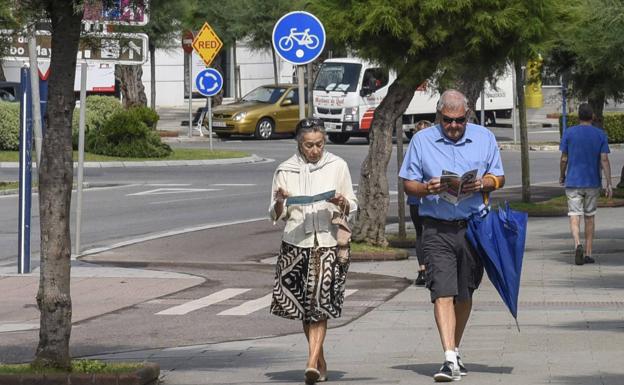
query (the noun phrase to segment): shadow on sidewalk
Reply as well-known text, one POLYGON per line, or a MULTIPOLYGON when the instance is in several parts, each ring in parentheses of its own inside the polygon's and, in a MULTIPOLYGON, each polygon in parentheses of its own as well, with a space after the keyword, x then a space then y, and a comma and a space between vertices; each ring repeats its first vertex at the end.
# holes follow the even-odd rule
MULTIPOLYGON (((414 372, 428 377, 432 376, 439 370, 441 365, 438 363, 426 363, 424 364, 414 364, 393 366, 392 369, 406 370, 414 372)), ((472 363, 466 363, 466 366, 470 373, 484 373, 507 374, 511 374, 513 367, 503 366, 498 367, 472 363)))
POLYGON ((571 376, 552 376, 552 383, 561 384, 565 385, 566 384, 575 385, 580 384, 584 384, 588 385, 593 384, 621 384, 622 378, 622 374, 611 373, 597 372, 593 375, 571 376))
POLYGON ((588 321, 582 320, 584 321, 579 321, 561 324, 554 327, 563 329, 583 331, 596 331, 619 332, 624 332, 624 325, 620 321, 606 320, 592 320, 588 321))

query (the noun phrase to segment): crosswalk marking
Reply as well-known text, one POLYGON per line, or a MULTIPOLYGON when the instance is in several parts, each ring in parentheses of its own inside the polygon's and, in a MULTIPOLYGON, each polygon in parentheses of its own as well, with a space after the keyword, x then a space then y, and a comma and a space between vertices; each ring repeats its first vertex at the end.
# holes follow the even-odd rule
MULTIPOLYGON (((239 316, 248 315, 252 313, 262 309, 270 306, 272 298, 272 294, 269 294, 254 300, 247 301, 240 305, 227 310, 221 312, 216 315, 222 315, 239 316)), ((353 289, 349 290, 345 290, 345 298, 351 295, 357 291, 357 289, 353 289)))
POLYGON ((232 288, 228 288, 199 299, 195 300, 173 307, 169 308, 155 314, 158 315, 183 315, 196 310, 221 302, 233 297, 251 290, 251 289, 232 288))
POLYGON ((272 298, 272 294, 269 294, 257 299, 245 302, 240 305, 227 310, 221 312, 216 315, 247 315, 264 308, 269 306, 272 298))
MULTIPOLYGON (((183 304, 172 307, 156 313, 156 315, 184 315, 196 310, 224 301, 251 290, 247 288, 228 288, 199 299, 190 301, 183 304)), ((272 294, 268 294, 262 297, 244 302, 239 305, 223 311, 216 315, 241 316, 245 316, 270 306, 272 298, 272 294)), ((347 289, 344 294, 345 298, 353 294, 359 290, 355 289, 347 289)))

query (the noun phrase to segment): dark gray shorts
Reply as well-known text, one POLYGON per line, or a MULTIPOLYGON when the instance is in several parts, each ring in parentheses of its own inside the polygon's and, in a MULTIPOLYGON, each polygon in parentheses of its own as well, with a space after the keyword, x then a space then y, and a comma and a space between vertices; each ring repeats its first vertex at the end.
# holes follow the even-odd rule
POLYGON ((472 298, 473 291, 478 288, 483 276, 484 269, 480 258, 469 243, 465 236, 466 230, 465 222, 447 222, 425 217, 424 221, 423 242, 422 247, 426 262, 426 285, 430 291, 432 302, 441 297, 454 297, 454 301, 464 301, 472 298))

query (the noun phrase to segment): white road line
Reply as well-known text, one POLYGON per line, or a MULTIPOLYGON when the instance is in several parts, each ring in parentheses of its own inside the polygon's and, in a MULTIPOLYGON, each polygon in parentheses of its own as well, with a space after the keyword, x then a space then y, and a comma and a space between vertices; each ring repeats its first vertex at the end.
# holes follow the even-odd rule
POLYGON ((160 184, 146 184, 142 186, 157 187, 182 187, 191 186, 191 184, 177 184, 173 183, 167 184, 168 183, 164 183, 160 184))
POLYGON ((349 289, 345 290, 345 298, 353 294, 359 290, 357 289, 349 289))
POLYGON ((221 312, 216 315, 247 315, 267 307, 270 306, 272 298, 272 294, 269 294, 257 299, 245 302, 240 305, 227 310, 221 312))
POLYGON ((248 291, 252 289, 228 288, 196 300, 190 301, 180 305, 172 307, 156 313, 156 315, 183 315, 202 308, 221 302, 248 291))
POLYGON ((211 186, 226 187, 243 187, 256 186, 256 184, 246 184, 243 183, 239 184, 211 184, 211 186))
POLYGON ((168 203, 183 202, 189 201, 200 200, 217 199, 227 197, 231 198, 234 197, 248 196, 252 196, 265 193, 261 192, 255 191, 250 193, 235 194, 219 195, 208 195, 200 197, 190 198, 177 199, 158 201, 150 202, 148 203, 153 205, 158 204, 156 205, 168 203))
POLYGON ((0 333, 7 332, 23 331, 40 329, 39 328, 39 323, 9 323, 5 324, 0 324, 0 333))
POLYGON ((107 246, 94 248, 83 251, 80 255, 82 256, 99 253, 110 250, 130 245, 147 241, 166 237, 181 234, 226 226, 247 223, 261 221, 266 221, 266 217, 259 218, 253 218, 233 221, 208 224, 190 227, 158 233, 156 233, 120 242, 107 246))
POLYGON ((207 192, 216 191, 220 191, 220 189, 215 189, 193 188, 159 188, 157 189, 139 192, 138 193, 126 194, 126 196, 135 196, 156 195, 175 194, 186 193, 207 192))

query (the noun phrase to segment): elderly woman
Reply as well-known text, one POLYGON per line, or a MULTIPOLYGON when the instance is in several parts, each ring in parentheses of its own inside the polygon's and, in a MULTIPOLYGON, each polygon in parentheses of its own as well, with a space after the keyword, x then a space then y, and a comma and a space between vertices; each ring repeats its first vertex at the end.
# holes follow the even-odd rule
POLYGON ((337 226, 331 223, 335 215, 346 215, 356 210, 357 200, 354 194, 349 170, 344 160, 324 150, 325 136, 323 122, 318 119, 304 119, 297 124, 296 133, 298 152, 278 166, 273 178, 270 216, 274 222, 281 219, 286 222, 276 268, 276 276, 270 313, 284 318, 302 320, 304 332, 309 343, 309 357, 304 375, 306 384, 327 381, 327 365, 324 357, 323 346, 327 328, 327 319, 340 317, 349 262, 337 257, 337 226), (299 204, 288 202, 288 197, 316 195, 335 190, 335 195, 326 200, 299 204))

